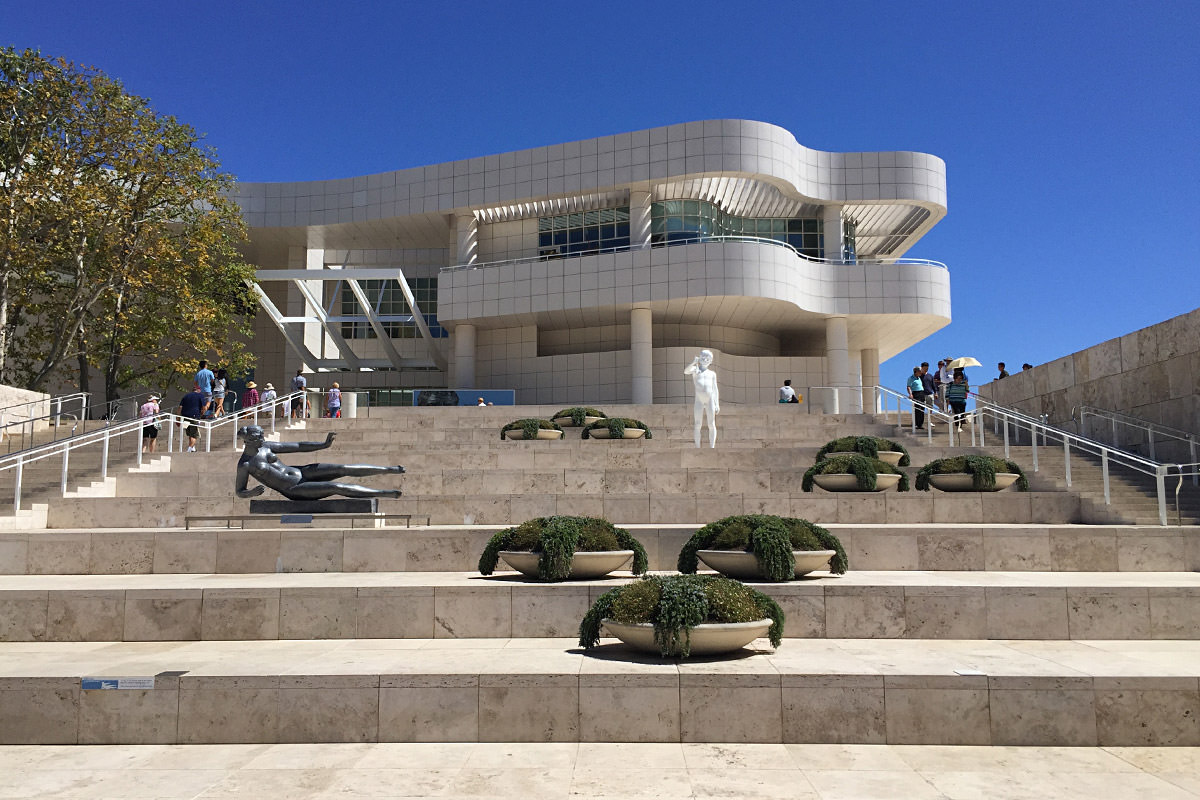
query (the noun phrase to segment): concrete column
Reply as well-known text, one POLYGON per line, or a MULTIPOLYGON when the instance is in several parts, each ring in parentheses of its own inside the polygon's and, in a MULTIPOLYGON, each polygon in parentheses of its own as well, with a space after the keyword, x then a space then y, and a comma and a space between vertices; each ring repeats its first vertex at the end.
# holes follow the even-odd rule
POLYGON ((878 414, 880 410, 879 397, 869 388, 879 384, 879 352, 877 348, 865 348, 860 351, 860 358, 863 389, 862 400, 864 413, 878 414))
POLYGON ((453 389, 474 389, 476 380, 475 372, 476 360, 476 325, 463 323, 456 326, 453 331, 454 350, 455 356, 453 389))
MULTIPOLYGON (((334 347, 332 340, 326 335, 321 324, 315 322, 303 324, 303 340, 305 344, 313 354, 320 358, 324 358, 334 347)), ((308 248, 305 254, 305 269, 312 271, 324 271, 324 249, 308 248)), ((324 303, 324 282, 320 280, 305 281, 308 290, 316 298, 324 303)), ((304 300, 305 316, 318 316, 322 310, 312 308, 310 303, 304 300)), ((311 365, 305 365, 306 370, 311 365)))
POLYGON ((478 220, 472 215, 458 215, 455 221, 455 253, 454 264, 459 265, 476 263, 478 259, 478 220))
POLYGON ((630 192, 630 246, 634 249, 641 249, 651 246, 651 192, 637 190, 630 192))
POLYGON ((637 404, 653 404, 652 313, 649 308, 633 308, 631 312, 631 353, 632 375, 632 403, 637 404))
MULTIPOLYGON (((826 356, 828 385, 836 389, 849 386, 849 357, 847 317, 843 315, 826 317, 826 356)), ((844 391, 828 391, 824 413, 847 413, 848 393, 844 391), (836 401, 834 395, 838 395, 836 401)))
POLYGON ((843 208, 839 205, 825 205, 823 214, 824 258, 834 261, 841 261, 845 227, 841 212, 843 208))

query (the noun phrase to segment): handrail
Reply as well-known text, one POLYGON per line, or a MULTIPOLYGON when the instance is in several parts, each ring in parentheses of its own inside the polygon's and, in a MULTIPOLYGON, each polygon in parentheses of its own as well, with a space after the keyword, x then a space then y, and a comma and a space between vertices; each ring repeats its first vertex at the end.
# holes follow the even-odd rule
POLYGON ((1156 459, 1156 437, 1186 445, 1192 462, 1198 462, 1196 433, 1150 421, 1126 413, 1082 405, 1071 409, 1071 418, 1080 433, 1086 433, 1088 428, 1087 422, 1088 416, 1109 423, 1112 434, 1110 443, 1114 446, 1120 446, 1120 437, 1118 433, 1118 425, 1144 433, 1150 459, 1156 459))
POLYGON ((488 268, 525 263, 536 263, 585 256, 627 252, 646 249, 698 243, 739 242, 766 244, 785 248, 793 252, 798 258, 816 264, 843 266, 866 265, 920 265, 948 269, 946 264, 933 260, 902 257, 874 258, 833 259, 806 255, 786 242, 771 238, 735 235, 706 235, 698 234, 694 237, 653 243, 649 245, 624 245, 581 252, 531 256, 487 262, 475 262, 452 265, 441 268, 439 272, 450 272, 488 268))
POLYGON ((0 439, 12 441, 19 435, 20 439, 20 445, 17 451, 26 449, 25 439, 27 435, 32 445, 36 429, 36 423, 46 421, 54 421, 50 426, 54 431, 53 440, 57 440, 60 426, 59 420, 65 417, 75 421, 68 436, 74 435, 81 418, 86 416, 86 407, 81 410, 80 415, 66 412, 60 408, 56 411, 35 417, 29 417, 14 421, 0 424, 0 439), (17 432, 9 432, 15 428, 17 432))
POLYGON ((9 413, 18 409, 41 404, 54 405, 59 411, 64 404, 73 402, 77 400, 82 400, 81 407, 87 409, 90 392, 76 392, 63 395, 55 396, 21 402, 0 408, 0 419, 9 413))
MULTIPOLYGON (((174 450, 175 428, 194 425, 204 429, 205 452, 212 449, 213 431, 229 425, 232 430, 232 445, 237 448, 237 431, 241 422, 252 420, 257 425, 260 413, 267 413, 270 420, 270 431, 275 431, 276 408, 288 408, 293 401, 303 396, 303 390, 278 397, 269 403, 264 403, 215 419, 198 420, 167 412, 110 425, 64 439, 0 457, 0 471, 15 469, 14 494, 14 509, 20 509, 23 472, 25 465, 61 455, 62 467, 59 493, 64 496, 67 490, 70 454, 74 450, 97 444, 102 447, 100 479, 106 479, 108 475, 109 451, 112 440, 132 434, 139 440, 136 449, 138 466, 142 465, 143 455, 140 445, 143 427, 150 422, 168 426, 166 454, 174 450)), ((180 452, 185 448, 182 430, 179 437, 180 452)))

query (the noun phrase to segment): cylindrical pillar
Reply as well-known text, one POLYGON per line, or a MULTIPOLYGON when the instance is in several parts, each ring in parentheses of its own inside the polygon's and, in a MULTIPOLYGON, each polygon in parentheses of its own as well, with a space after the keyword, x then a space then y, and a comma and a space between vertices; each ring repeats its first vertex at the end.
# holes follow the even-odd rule
POLYGON ((845 229, 841 205, 826 205, 823 210, 823 227, 824 257, 831 261, 839 261, 843 259, 842 246, 844 241, 845 229))
POLYGON ((847 402, 847 396, 843 389, 849 385, 849 357, 847 317, 839 315, 826 318, 826 358, 828 374, 828 385, 834 388, 828 394, 825 409, 825 413, 844 413, 847 409, 841 408, 847 402))
POLYGON ((454 328, 453 334, 455 358, 454 383, 453 389, 475 389, 476 333, 476 328, 474 324, 461 323, 454 328))
POLYGON ((879 385, 879 352, 877 348, 865 348, 860 351, 860 359, 863 389, 862 396, 863 412, 874 414, 880 413, 879 402, 879 397, 873 387, 879 385))
POLYGON ((632 388, 631 399, 634 404, 653 404, 653 361, 652 338, 652 313, 650 308, 633 308, 631 312, 631 346, 632 388))
POLYGON ((630 248, 635 249, 641 249, 651 246, 651 193, 647 191, 630 191, 630 248))
POLYGON ((477 263, 478 255, 478 220, 472 215, 459 215, 456 219, 455 235, 456 251, 455 264, 460 265, 477 263))

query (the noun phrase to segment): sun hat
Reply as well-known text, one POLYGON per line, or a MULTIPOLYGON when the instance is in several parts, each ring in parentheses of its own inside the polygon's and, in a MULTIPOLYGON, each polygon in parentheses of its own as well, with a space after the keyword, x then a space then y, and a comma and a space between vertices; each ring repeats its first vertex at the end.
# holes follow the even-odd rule
POLYGON ((257 384, 253 381, 250 381, 246 383, 247 388, 256 388, 257 384))
POLYGON ((267 383, 266 383, 264 388, 267 389, 273 390, 274 388, 273 384, 269 382, 267 383))
POLYGON ((151 394, 148 399, 148 401, 152 402, 156 402, 160 400, 161 398, 159 395, 155 394, 151 394))

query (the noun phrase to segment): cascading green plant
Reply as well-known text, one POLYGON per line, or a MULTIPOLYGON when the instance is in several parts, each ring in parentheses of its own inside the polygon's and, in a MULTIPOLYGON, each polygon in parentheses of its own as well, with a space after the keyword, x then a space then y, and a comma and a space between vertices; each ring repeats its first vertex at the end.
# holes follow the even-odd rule
POLYGON ((923 466, 917 473, 915 484, 917 490, 928 491, 931 487, 929 477, 935 474, 971 474, 973 489, 977 491, 993 491, 996 485, 996 474, 1000 472, 1013 473, 1019 476, 1015 484, 1018 491, 1028 491, 1028 481, 1021 467, 1013 461, 986 455, 967 454, 934 460, 923 466))
POLYGON ((785 618, 783 611, 772 598, 733 579, 707 575, 650 575, 627 585, 613 589, 596 600, 581 622, 579 645, 589 649, 599 644, 603 619, 628 624, 653 623, 656 642, 663 656, 687 657, 690 653, 690 631, 699 624, 750 622, 768 618, 773 621, 767 636, 777 649, 782 641, 785 618))
POLYGON ((611 439, 619 439, 623 437, 626 428, 645 429, 644 439, 653 439, 651 430, 641 421, 630 418, 613 417, 600 420, 583 427, 580 438, 589 439, 591 431, 600 428, 604 428, 608 430, 611 439))
POLYGON ((553 516, 533 519, 516 526, 499 531, 488 541, 478 563, 479 573, 490 576, 496 568, 501 551, 526 551, 539 553, 539 579, 546 581, 562 581, 569 577, 574 553, 622 550, 634 551, 632 571, 637 576, 648 570, 648 556, 642 544, 627 531, 599 518, 571 516, 553 516))
POLYGON ((813 491, 814 476, 828 474, 854 474, 860 491, 875 491, 877 474, 882 473, 899 475, 898 491, 909 491, 909 481, 907 475, 900 470, 884 462, 859 455, 836 456, 818 461, 804 473, 801 490, 808 492, 813 491))
POLYGON ((908 466, 910 462, 910 457, 908 452, 902 444, 881 437, 869 436, 846 436, 828 442, 817 452, 816 461, 824 459, 829 453, 838 452, 854 452, 873 459, 878 458, 879 451, 890 451, 903 453, 898 466, 908 466))
POLYGON ((607 415, 602 411, 591 407, 571 407, 556 412, 551 419, 558 419, 567 417, 571 418, 571 427, 581 427, 585 425, 585 418, 588 417, 606 418, 607 415))
POLYGON ((697 531, 682 547, 677 562, 677 571, 687 574, 695 574, 699 565, 698 552, 705 549, 753 552, 764 576, 770 581, 786 581, 795 579, 795 551, 816 550, 834 550, 835 554, 830 560, 830 573, 843 574, 848 570, 848 559, 840 540, 828 530, 803 519, 758 514, 730 516, 708 524, 697 531))
POLYGON ((521 430, 523 434, 522 438, 527 440, 536 439, 539 430, 553 430, 562 432, 562 428, 551 420, 530 418, 516 420, 505 425, 500 432, 500 438, 505 439, 506 432, 513 430, 521 430))

